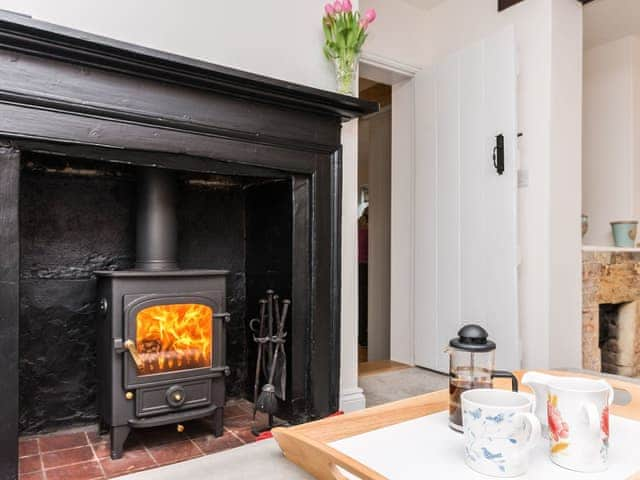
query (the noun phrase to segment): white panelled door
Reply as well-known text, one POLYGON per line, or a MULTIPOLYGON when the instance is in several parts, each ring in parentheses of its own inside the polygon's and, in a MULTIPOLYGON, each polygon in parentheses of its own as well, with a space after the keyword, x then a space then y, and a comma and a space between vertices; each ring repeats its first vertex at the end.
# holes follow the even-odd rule
POLYGON ((439 64, 417 75, 415 81, 416 174, 415 182, 415 361, 417 365, 441 371, 448 371, 448 359, 443 350, 460 327, 468 322, 483 325, 497 344, 496 361, 497 368, 512 369, 520 366, 517 273, 517 137, 516 95, 517 75, 514 28, 508 28, 449 57, 439 64), (504 173, 499 175, 494 164, 493 151, 499 134, 504 136, 504 173))

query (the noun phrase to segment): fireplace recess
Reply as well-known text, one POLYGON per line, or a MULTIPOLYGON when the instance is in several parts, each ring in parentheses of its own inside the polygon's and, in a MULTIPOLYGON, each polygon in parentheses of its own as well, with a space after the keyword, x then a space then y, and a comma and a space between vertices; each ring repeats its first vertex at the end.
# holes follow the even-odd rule
POLYGON ((136 269, 120 271, 97 271, 100 313, 97 338, 99 393, 98 407, 101 431, 110 431, 111 458, 122 458, 124 443, 132 428, 143 428, 181 422, 203 417, 211 417, 213 433, 217 436, 222 435, 225 394, 224 376, 230 374, 225 362, 225 324, 231 320, 225 306, 227 271, 207 270, 180 270, 177 261, 177 230, 175 180, 172 171, 146 167, 139 170, 136 251, 136 269))

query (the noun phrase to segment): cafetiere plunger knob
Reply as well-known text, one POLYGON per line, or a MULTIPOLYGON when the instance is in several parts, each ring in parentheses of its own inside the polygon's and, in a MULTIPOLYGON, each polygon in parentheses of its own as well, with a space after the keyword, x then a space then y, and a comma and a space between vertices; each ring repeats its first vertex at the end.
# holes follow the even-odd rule
POLYGON ((469 352, 489 352, 496 349, 496 344, 492 341, 488 339, 488 332, 481 326, 474 324, 469 324, 461 328, 458 332, 458 337, 451 339, 449 345, 454 348, 469 352))

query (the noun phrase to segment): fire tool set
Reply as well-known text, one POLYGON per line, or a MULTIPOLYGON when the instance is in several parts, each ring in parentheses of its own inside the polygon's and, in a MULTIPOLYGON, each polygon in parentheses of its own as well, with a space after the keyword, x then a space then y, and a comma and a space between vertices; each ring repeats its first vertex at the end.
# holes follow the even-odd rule
POLYGON ((254 391, 254 421, 257 410, 266 413, 268 417, 268 425, 261 429, 254 427, 252 432, 256 435, 273 427, 273 418, 278 408, 278 399, 286 400, 287 362, 286 353, 284 348, 287 334, 284 330, 291 300, 283 299, 281 305, 279 297, 273 290, 266 290, 267 298, 259 300, 259 318, 252 319, 249 324, 254 340, 258 346, 255 374, 254 391), (260 391, 261 379, 267 380, 260 391))

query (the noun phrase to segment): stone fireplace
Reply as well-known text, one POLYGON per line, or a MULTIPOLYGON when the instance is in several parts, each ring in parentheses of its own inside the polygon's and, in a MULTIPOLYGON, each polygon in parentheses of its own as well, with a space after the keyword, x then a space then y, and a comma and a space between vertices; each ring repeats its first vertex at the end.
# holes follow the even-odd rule
POLYGON ((293 301, 287 327, 288 391, 282 413, 291 421, 299 422, 328 415, 338 409, 340 333, 341 122, 377 110, 376 104, 109 40, 0 11, 0 286, 0 383, 3 387, 3 407, 0 411, 0 478, 17 479, 19 425, 24 431, 37 431, 58 425, 96 421, 96 323, 100 321, 96 272, 135 269, 134 172, 143 167, 173 172, 183 205, 177 213, 178 261, 183 268, 228 271, 223 312, 229 312, 225 362, 230 368, 225 391, 246 396, 251 378, 249 365, 254 359, 247 325, 265 288, 273 286, 293 301))
POLYGON ((638 329, 638 301, 615 304, 601 304, 599 311, 599 345, 601 352, 601 371, 632 377, 636 377, 640 372, 640 353, 637 345, 638 329))
POLYGON ((640 252, 598 249, 584 249, 583 254, 583 317, 582 342, 583 368, 590 370, 634 377, 640 375, 640 252))

